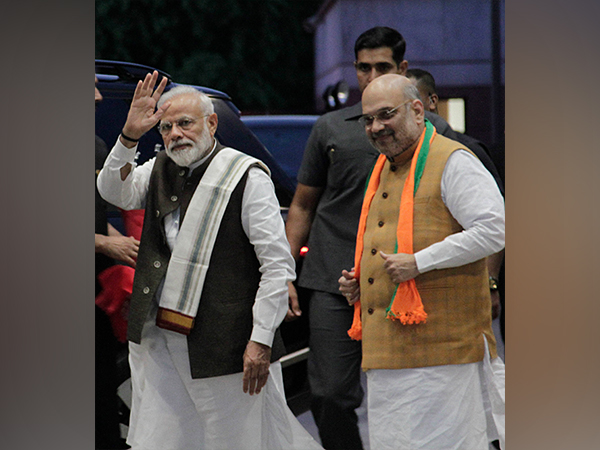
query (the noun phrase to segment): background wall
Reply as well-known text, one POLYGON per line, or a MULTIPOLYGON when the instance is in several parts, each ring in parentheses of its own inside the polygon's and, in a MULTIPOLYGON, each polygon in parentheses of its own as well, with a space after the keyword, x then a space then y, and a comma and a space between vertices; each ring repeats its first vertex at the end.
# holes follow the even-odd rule
POLYGON ((322 95, 327 87, 344 79, 351 89, 348 105, 359 101, 360 97, 354 66, 354 43, 361 33, 374 26, 388 26, 397 30, 403 35, 407 43, 405 58, 409 63, 409 67, 425 69, 433 74, 440 97, 463 97, 466 103, 466 133, 486 143, 493 152, 495 161, 503 173, 504 111, 504 21, 504 0, 329 0, 322 2, 320 10, 306 22, 315 33, 315 103, 317 111, 323 111, 325 107, 322 95))

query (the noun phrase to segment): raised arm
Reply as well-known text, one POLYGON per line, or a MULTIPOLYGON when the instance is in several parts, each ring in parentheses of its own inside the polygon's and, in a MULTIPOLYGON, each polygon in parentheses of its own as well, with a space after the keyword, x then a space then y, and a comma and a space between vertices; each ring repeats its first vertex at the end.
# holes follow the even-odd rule
MULTIPOLYGON (((135 90, 130 108, 123 131, 128 137, 138 140, 148 131, 156 125, 170 105, 170 102, 166 102, 159 108, 155 111, 156 105, 166 86, 168 79, 164 76, 155 90, 154 87, 158 78, 158 72, 154 71, 152 74, 148 73, 143 81, 139 80, 135 90)), ((131 141, 126 139, 123 144, 131 148, 131 141)))
POLYGON ((108 156, 98 177, 98 189, 102 197, 110 203, 126 210, 140 208, 145 198, 148 180, 155 160, 151 160, 142 166, 137 168, 134 176, 130 176, 134 167, 133 163, 137 147, 137 141, 147 132, 156 125, 170 105, 168 101, 155 111, 156 105, 166 86, 168 80, 165 76, 154 90, 158 76, 158 71, 147 74, 143 81, 138 81, 127 118, 121 134, 112 150, 108 156))
MULTIPOLYGON (((135 147, 140 138, 153 127, 156 125, 170 105, 170 102, 166 102, 159 108, 155 111, 156 105, 166 86, 168 79, 164 76, 155 91, 154 87, 158 78, 158 72, 154 71, 152 74, 148 73, 144 79, 139 81, 136 87, 126 122, 119 137, 120 142, 127 148, 131 148, 135 147)), ((121 179, 125 180, 132 168, 131 162, 121 168, 121 179)))

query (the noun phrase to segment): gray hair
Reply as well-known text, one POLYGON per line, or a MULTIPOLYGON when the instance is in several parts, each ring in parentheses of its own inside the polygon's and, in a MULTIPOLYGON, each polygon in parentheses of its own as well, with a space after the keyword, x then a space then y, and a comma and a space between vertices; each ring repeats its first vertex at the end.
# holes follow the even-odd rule
POLYGON ((411 83, 406 83, 403 87, 403 93, 406 100, 421 100, 420 97, 419 92, 416 86, 411 83))
POLYGON ((186 95, 190 94, 195 96, 199 99, 202 109, 204 113, 209 115, 214 113, 214 107, 212 102, 208 96, 194 87, 185 85, 179 85, 162 94, 160 98, 157 103, 158 107, 162 106, 163 103, 171 99, 176 96, 182 95, 186 95))

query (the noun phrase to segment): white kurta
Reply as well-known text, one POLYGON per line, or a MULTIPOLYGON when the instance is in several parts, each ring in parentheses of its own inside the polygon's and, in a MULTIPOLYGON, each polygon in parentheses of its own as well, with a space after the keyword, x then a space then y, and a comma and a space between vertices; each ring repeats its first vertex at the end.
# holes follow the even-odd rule
MULTIPOLYGON (((369 436, 371 448, 379 450, 488 450, 490 441, 499 439, 504 450, 505 433, 504 420, 505 399, 504 364, 500 358, 490 360, 487 342, 484 360, 478 363, 395 370, 378 369, 367 371, 369 436)), ((465 151, 456 151, 449 158, 443 173, 441 185, 442 198, 446 206, 465 230, 416 253, 415 258, 420 272, 464 265, 499 251, 504 247, 504 205, 502 197, 493 178, 477 158, 465 151)))
POLYGON ((132 376, 132 403, 130 425, 127 443, 135 450, 244 450, 323 449, 297 420, 286 404, 280 363, 271 364, 269 379, 260 394, 251 396, 242 392, 242 373, 203 379, 191 379, 186 337, 178 333, 156 327, 154 323, 157 308, 153 304, 153 310, 143 330, 141 345, 130 343, 130 361, 132 376))
MULTIPOLYGON (((280 363, 271 365, 269 380, 259 395, 250 396, 242 391, 242 373, 203 379, 192 379, 191 374, 186 336, 156 326, 155 321, 158 302, 155 298, 143 330, 141 344, 130 343, 130 362, 132 378, 132 403, 128 442, 134 450, 257 449, 318 449, 322 448, 299 423, 287 406, 285 398, 280 363)), ((292 258, 271 180, 260 168, 250 168, 242 203, 242 226, 256 252, 260 265, 261 279, 253 310, 253 328, 251 340, 271 346, 276 329, 287 312, 287 283, 295 278, 292 258)), ((135 149, 128 149, 117 142, 98 177, 99 191, 106 200, 124 209, 143 208, 154 159, 134 169, 124 182, 120 178, 120 168, 134 159, 135 149)), ((179 209, 165 218, 164 225, 168 244, 173 250, 179 229, 179 209)), ((203 162, 193 164, 192 169, 203 162)))
POLYGON ((469 152, 458 150, 449 157, 442 176, 441 185, 442 200, 456 221, 463 227, 464 231, 449 236, 441 242, 435 243, 415 254, 418 269, 422 273, 431 270, 462 266, 503 250, 505 241, 505 221, 504 200, 493 177, 478 159, 469 152))
POLYGON ((505 450, 505 366, 500 358, 490 359, 486 344, 486 354, 482 362, 458 365, 449 365, 397 370, 375 369, 367 371, 368 416, 370 447, 379 450, 488 450, 490 441, 500 439, 501 448, 505 450))

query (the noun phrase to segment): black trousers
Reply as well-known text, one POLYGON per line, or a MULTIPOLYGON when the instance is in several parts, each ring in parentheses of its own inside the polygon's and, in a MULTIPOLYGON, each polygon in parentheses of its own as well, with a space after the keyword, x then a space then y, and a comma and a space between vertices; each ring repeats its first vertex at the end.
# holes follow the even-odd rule
POLYGON ((361 351, 361 343, 350 339, 347 333, 352 323, 354 308, 349 306, 344 296, 317 291, 309 291, 309 301, 310 350, 308 362, 308 376, 312 397, 311 408, 323 446, 327 450, 350 450, 363 448, 358 426, 358 419, 355 409, 361 405, 364 394, 360 381, 361 351))

